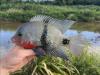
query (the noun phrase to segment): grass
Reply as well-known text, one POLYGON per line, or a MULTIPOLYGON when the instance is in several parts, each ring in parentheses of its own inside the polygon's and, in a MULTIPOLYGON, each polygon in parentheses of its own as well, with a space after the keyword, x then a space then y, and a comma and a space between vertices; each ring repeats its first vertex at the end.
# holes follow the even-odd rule
POLYGON ((95 54, 96 53, 92 54, 94 53, 90 54, 87 52, 87 48, 85 48, 84 51, 81 56, 77 57, 73 56, 72 58, 73 58, 72 62, 75 67, 77 68, 80 73, 80 75, 100 75, 100 59, 99 61, 100 57, 100 56, 95 54))
POLYGON ((46 56, 41 58, 35 59, 35 61, 32 60, 31 62, 22 68, 22 70, 17 71, 11 74, 12 75, 100 75, 100 61, 95 54, 90 54, 86 51, 88 50, 84 50, 84 52, 80 55, 82 56, 75 56, 70 53, 69 54, 71 61, 71 62, 63 60, 64 59, 52 57, 46 56))
POLYGON ((51 5, 53 6, 49 5, 34 4, 32 3, 2 3, 0 6, 0 18, 3 19, 16 21, 20 21, 24 22, 27 21, 32 17, 36 15, 42 14, 43 15, 48 15, 55 18, 64 19, 70 19, 78 21, 100 21, 100 6, 90 5, 84 6, 80 5, 68 6, 59 6, 51 5))
POLYGON ((25 66, 24 68, 23 66, 23 69, 12 74, 13 75, 79 75, 79 73, 77 69, 69 62, 65 61, 60 58, 58 58, 46 56, 47 57, 43 57, 39 59, 39 58, 34 61, 36 62, 33 61, 25 66))

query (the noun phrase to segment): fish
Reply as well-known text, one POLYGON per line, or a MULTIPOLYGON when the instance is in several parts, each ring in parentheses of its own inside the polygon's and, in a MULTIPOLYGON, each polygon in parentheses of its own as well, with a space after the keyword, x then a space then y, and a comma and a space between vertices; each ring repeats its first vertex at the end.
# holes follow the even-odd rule
POLYGON ((37 52, 38 56, 40 52, 41 53, 41 54, 46 55, 44 54, 48 55, 58 57, 60 57, 64 59, 68 60, 67 52, 66 47, 67 49, 67 45, 68 45, 70 40, 67 39, 63 34, 66 30, 70 28, 75 22, 76 21, 68 20, 60 20, 53 18, 49 16, 42 15, 38 15, 36 16, 32 18, 31 18, 29 22, 23 24, 19 27, 18 28, 15 34, 12 38, 13 43, 15 43, 15 44, 23 47, 24 48, 28 49, 32 49, 34 50, 35 48, 35 51, 39 52, 38 54, 37 52), (38 49, 43 49, 41 50, 38 49), (41 52, 42 51, 43 51, 42 53, 41 52), (40 51, 37 51, 38 50, 40 51))

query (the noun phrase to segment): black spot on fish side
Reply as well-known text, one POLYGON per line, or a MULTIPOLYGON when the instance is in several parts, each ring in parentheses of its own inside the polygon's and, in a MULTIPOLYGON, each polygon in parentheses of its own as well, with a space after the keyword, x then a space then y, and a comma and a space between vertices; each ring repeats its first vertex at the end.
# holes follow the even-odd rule
POLYGON ((69 44, 70 40, 66 39, 63 39, 62 43, 65 44, 63 45, 69 44))

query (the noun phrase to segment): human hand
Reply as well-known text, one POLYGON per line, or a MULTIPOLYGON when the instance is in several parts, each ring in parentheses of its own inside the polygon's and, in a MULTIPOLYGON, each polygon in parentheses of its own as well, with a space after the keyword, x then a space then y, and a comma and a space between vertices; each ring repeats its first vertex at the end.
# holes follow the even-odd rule
POLYGON ((35 52, 34 54, 33 50, 29 49, 25 49, 17 46, 15 47, 9 51, 9 52, 5 57, 0 60, 0 75, 9 75, 10 72, 13 72, 20 69, 26 64, 30 61, 35 58, 35 52))

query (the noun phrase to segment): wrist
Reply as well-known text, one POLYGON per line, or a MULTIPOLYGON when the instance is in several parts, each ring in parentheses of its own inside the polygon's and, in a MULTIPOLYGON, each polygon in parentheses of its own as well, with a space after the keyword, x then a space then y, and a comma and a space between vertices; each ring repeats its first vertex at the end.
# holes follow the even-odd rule
POLYGON ((9 75, 9 74, 8 70, 4 68, 1 66, 0 67, 0 75, 9 75))

